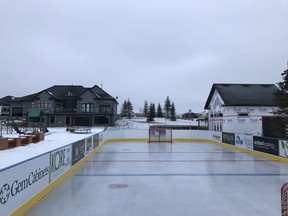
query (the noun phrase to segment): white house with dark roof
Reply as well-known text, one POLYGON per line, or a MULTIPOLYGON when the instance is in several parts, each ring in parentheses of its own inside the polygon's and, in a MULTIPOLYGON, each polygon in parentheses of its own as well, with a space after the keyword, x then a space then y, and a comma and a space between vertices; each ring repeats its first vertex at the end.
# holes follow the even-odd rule
POLYGON ((209 130, 228 132, 232 133, 253 134, 262 135, 262 117, 267 116, 272 116, 278 109, 274 101, 274 93, 279 90, 276 85, 272 84, 228 84, 213 84, 206 102, 204 109, 208 111, 209 130))

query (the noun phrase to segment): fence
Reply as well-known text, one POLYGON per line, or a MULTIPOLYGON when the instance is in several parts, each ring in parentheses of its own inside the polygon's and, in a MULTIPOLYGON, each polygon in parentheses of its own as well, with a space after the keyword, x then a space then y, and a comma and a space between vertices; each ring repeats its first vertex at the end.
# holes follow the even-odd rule
MULTIPOLYGON (((65 179, 87 159, 100 149, 102 145, 109 142, 128 141, 148 141, 148 129, 139 130, 116 130, 114 129, 95 134, 86 138, 30 159, 0 170, 0 211, 2 215, 20 215, 36 203, 40 199, 42 198, 65 179)), ((276 139, 239 134, 228 133, 212 131, 190 130, 175 130, 173 133, 173 142, 182 141, 187 142, 195 141, 214 142, 228 146, 235 146, 235 148, 244 149, 253 152, 260 152, 266 155, 270 155, 276 158, 285 159, 288 157, 288 140, 276 139)))

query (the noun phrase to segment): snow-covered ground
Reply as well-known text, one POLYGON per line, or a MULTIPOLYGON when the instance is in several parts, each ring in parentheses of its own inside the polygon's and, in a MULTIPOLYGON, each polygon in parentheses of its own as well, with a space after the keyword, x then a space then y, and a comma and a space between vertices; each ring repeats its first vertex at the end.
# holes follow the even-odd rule
MULTIPOLYGON (((104 130, 104 128, 92 128, 91 133, 89 134, 75 134, 65 130, 67 128, 49 128, 49 132, 45 134, 44 140, 37 143, 32 143, 27 145, 5 150, 0 151, 0 169, 4 168, 11 165, 15 164, 28 159, 42 154, 69 144, 85 138, 100 132, 104 130)), ((11 134, 1 134, 5 137, 16 137, 19 135, 15 132, 11 134)))
POLYGON ((117 120, 116 124, 116 128, 120 128, 127 129, 129 128, 134 129, 149 129, 150 126, 155 125, 197 125, 197 121, 195 120, 188 120, 178 119, 175 121, 170 121, 169 119, 161 118, 155 118, 155 121, 153 122, 147 122, 145 118, 138 117, 140 118, 125 119, 127 118, 117 120))
MULTIPOLYGON (((0 151, 0 169, 4 168, 28 159, 58 148, 85 138, 100 132, 104 130, 104 128, 92 128, 91 133, 89 134, 75 134, 65 130, 67 128, 49 128, 49 132, 45 134, 45 140, 40 142, 29 144, 25 146, 21 146, 14 148, 0 151)), ((148 129, 152 125, 158 124, 179 125, 193 125, 197 124, 196 121, 183 120, 171 121, 164 118, 156 118, 154 122, 147 123, 145 118, 133 118, 131 119, 119 119, 116 124, 113 128, 126 129, 148 129)), ((5 137, 17 137, 18 135, 15 131, 14 133, 2 134, 4 138, 5 137)))

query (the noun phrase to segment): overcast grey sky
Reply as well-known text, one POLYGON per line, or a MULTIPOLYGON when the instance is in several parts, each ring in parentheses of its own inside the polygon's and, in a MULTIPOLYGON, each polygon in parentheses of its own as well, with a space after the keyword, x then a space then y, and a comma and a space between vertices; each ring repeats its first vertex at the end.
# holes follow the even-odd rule
POLYGON ((282 81, 281 73, 287 68, 288 52, 288 0, 134 0, 17 0, 0 0, 0 98, 8 95, 23 96, 37 92, 54 85, 67 84, 82 85, 86 87, 103 84, 103 89, 118 99, 120 107, 124 100, 129 98, 136 112, 143 108, 145 100, 163 105, 167 95, 175 104, 177 113, 185 113, 190 109, 194 112, 202 112, 213 83, 274 83, 282 81))

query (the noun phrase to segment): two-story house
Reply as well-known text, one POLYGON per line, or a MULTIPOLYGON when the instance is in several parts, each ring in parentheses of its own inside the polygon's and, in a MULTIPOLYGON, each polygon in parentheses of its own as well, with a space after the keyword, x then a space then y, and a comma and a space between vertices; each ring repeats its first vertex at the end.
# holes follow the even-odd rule
POLYGON ((29 112, 36 108, 41 108, 45 114, 41 117, 41 121, 46 123, 47 126, 93 126, 102 125, 113 126, 116 119, 118 101, 101 88, 96 85, 90 88, 84 87, 80 85, 55 85, 53 86, 33 94, 22 97, 14 97, 9 101, 10 111, 10 116, 15 117, 29 117, 29 112))
POLYGON ((204 109, 208 111, 209 130, 236 133, 256 134, 261 135, 262 133, 262 117, 272 116, 278 109, 274 101, 274 93, 279 90, 276 85, 272 84, 228 84, 213 84, 206 102, 204 109))

